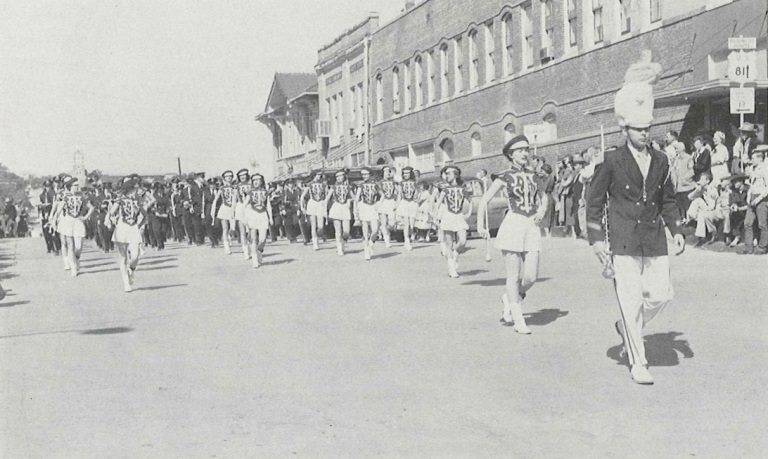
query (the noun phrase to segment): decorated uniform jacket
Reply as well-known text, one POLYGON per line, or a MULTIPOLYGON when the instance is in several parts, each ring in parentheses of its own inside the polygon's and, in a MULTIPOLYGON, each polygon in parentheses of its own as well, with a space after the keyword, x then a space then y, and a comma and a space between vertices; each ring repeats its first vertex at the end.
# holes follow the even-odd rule
POLYGON ((382 199, 394 199, 396 190, 396 183, 392 180, 380 180, 379 185, 381 191, 381 195, 382 199))
POLYGON ((258 212, 265 212, 267 208, 269 201, 269 193, 267 189, 262 187, 263 188, 253 188, 249 191, 248 196, 249 200, 249 204, 252 209, 258 212))
POLYGON ((349 201, 352 190, 352 186, 347 182, 345 183, 339 183, 332 185, 331 189, 333 194, 334 201, 340 204, 344 204, 349 201))
POLYGON ((249 183, 239 183, 235 185, 237 192, 237 197, 240 202, 245 202, 246 198, 251 190, 253 186, 249 183))
POLYGON ((77 218, 82 217, 88 212, 85 205, 86 199, 82 193, 78 192, 66 192, 63 197, 63 213, 66 215, 77 218))
POLYGON ((365 181, 360 184, 360 197, 362 201, 366 204, 371 205, 375 204, 379 196, 379 187, 375 180, 370 179, 365 181))
POLYGON ((540 196, 541 191, 538 186, 536 176, 533 171, 513 165, 510 169, 499 174, 499 179, 505 182, 504 193, 508 201, 510 211, 514 213, 528 217, 534 215, 538 210, 541 201, 540 196))
POLYGON ((327 187, 326 183, 320 182, 314 182, 314 181, 309 184, 309 189, 310 199, 317 201, 323 201, 326 199, 327 187))
POLYGON ((236 197, 237 192, 236 188, 232 185, 225 184, 220 189, 222 205, 230 207, 234 206, 235 201, 236 203, 237 195, 236 197))
POLYGON ((127 194, 119 196, 116 200, 118 207, 117 219, 128 225, 135 225, 138 223, 139 217, 142 213, 140 198, 133 192, 127 194))
POLYGON ((466 200, 467 193, 465 189, 462 185, 447 185, 442 191, 444 196, 443 201, 447 210, 454 214, 461 214, 466 200))
POLYGON ((418 194, 417 191, 416 180, 403 180, 400 185, 400 192, 401 198, 407 201, 412 201, 416 200, 418 194))

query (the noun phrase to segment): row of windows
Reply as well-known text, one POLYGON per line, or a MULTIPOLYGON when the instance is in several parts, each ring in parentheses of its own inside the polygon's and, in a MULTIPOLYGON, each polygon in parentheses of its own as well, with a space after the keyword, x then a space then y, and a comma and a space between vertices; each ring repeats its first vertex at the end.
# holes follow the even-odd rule
MULTIPOLYGON (((391 96, 392 116, 418 109, 494 81, 499 74, 502 78, 514 75, 517 58, 523 70, 534 67, 537 62, 546 63, 554 58, 555 28, 561 26, 564 33, 563 48, 566 53, 574 52, 580 40, 578 3, 574 0, 563 0, 563 21, 556 20, 554 0, 533 0, 518 7, 520 14, 520 24, 516 26, 515 17, 511 12, 505 13, 498 22, 500 49, 497 49, 495 19, 488 20, 483 25, 438 46, 394 67, 391 71, 391 96), (539 8, 540 25, 534 27, 533 7, 539 8), (515 42, 519 39, 522 45, 521 56, 515 56, 515 42), (536 34, 538 30, 540 45, 538 60, 536 54, 536 34), (466 49, 468 56, 463 56, 466 49)), ((583 0, 590 11, 581 26, 582 31, 589 26, 591 42, 588 46, 604 42, 604 9, 609 3, 617 14, 616 33, 620 36, 631 32, 632 3, 642 0, 583 0)), ((375 80, 375 120, 379 122, 385 119, 385 108, 384 74, 379 73, 375 80)), ((661 0, 645 0, 647 4, 649 22, 653 23, 661 19, 661 0)))
POLYGON ((363 84, 359 83, 350 87, 346 98, 349 106, 345 108, 345 95, 343 90, 325 99, 325 105, 324 109, 328 119, 330 119, 331 133, 332 138, 341 140, 341 138, 347 135, 351 136, 364 131, 365 115, 365 99, 363 91, 363 84), (345 124, 345 113, 350 114, 349 125, 345 124))

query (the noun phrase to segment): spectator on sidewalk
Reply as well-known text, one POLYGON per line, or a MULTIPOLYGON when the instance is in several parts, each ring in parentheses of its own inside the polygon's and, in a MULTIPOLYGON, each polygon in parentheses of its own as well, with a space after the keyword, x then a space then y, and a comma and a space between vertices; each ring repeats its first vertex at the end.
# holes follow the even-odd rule
POLYGON ((695 189, 696 185, 694 180, 693 159, 691 155, 686 152, 684 144, 677 142, 676 146, 677 150, 672 164, 670 170, 670 177, 675 189, 677 204, 681 215, 686 215, 690 204, 690 200, 687 196, 695 189))
POLYGON ((729 175, 729 170, 728 165, 729 155, 728 148, 724 145, 725 135, 722 131, 716 131, 713 137, 714 148, 711 154, 711 171, 714 183, 719 183, 721 180, 729 175))
POLYGON ((768 145, 760 145, 753 150, 752 161, 753 168, 749 177, 749 189, 747 197, 748 205, 744 223, 745 227, 744 233, 745 247, 741 254, 765 254, 768 250, 768 164, 765 160, 765 156, 768 149, 768 145), (754 247, 754 226, 756 222, 759 229, 759 241, 757 247, 754 247))
POLYGON ((694 180, 699 181, 699 179, 703 173, 711 174, 711 151, 707 139, 702 135, 697 135, 693 141, 693 162, 694 180))
POLYGON ((731 190, 729 194, 729 199, 730 209, 729 220, 730 232, 727 233, 728 237, 727 241, 731 247, 735 247, 739 243, 744 227, 744 221, 748 207, 747 202, 747 189, 745 183, 746 176, 742 175, 736 175, 731 178, 731 190))
POLYGON ((746 172, 745 164, 749 163, 751 155, 757 144, 755 137, 755 126, 751 123, 745 122, 739 126, 739 136, 736 140, 732 149, 731 170, 731 174, 741 174, 746 172))
POLYGON ((664 151, 667 156, 669 160, 671 166, 673 160, 678 154, 681 151, 685 151, 685 145, 679 139, 679 135, 677 131, 668 131, 665 136, 666 144, 664 151))

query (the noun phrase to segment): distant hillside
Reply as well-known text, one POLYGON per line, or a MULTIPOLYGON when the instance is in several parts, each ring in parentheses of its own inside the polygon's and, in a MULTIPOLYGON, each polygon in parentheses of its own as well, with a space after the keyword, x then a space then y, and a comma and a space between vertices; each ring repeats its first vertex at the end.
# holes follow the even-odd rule
POLYGON ((5 165, 0 163, 0 198, 4 202, 6 198, 12 198, 15 203, 27 207, 31 205, 29 200, 28 191, 29 182, 24 178, 10 171, 5 165))

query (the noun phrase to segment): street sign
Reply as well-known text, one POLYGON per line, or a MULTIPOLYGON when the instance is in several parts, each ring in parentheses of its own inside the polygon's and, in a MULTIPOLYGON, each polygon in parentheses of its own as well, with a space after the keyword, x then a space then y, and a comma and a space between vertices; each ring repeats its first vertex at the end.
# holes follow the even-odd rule
POLYGON ((733 50, 750 50, 756 48, 756 37, 728 37, 728 49, 733 50))
POLYGON ((755 89, 750 87, 751 88, 730 88, 730 110, 731 114, 750 114, 754 113, 755 107, 755 89))
POLYGON ((730 54, 728 58, 728 78, 733 82, 742 83, 755 81, 756 77, 756 57, 754 52, 737 51, 730 54))

